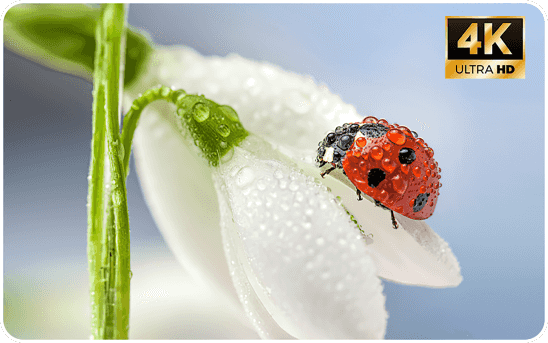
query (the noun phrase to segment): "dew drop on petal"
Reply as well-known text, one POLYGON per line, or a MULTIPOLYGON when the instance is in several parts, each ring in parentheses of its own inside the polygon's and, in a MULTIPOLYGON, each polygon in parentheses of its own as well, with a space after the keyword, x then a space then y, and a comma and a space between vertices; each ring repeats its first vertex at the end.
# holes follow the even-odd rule
POLYGON ((236 176, 236 184, 240 187, 244 187, 248 185, 252 182, 254 181, 255 175, 254 171, 250 168, 249 167, 245 167, 241 169, 240 170, 236 176))

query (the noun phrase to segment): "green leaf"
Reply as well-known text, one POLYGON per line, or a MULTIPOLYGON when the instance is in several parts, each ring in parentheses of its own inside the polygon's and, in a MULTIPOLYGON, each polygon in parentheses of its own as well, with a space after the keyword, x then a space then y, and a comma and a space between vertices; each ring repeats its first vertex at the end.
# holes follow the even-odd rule
MULTIPOLYGON (((79 4, 25 4, 12 7, 6 14, 4 22, 4 44, 8 49, 37 63, 58 71, 64 72, 84 78, 91 81, 93 72, 95 51, 95 28, 100 16, 100 8, 79 4)), ((124 85, 128 86, 143 72, 152 49, 149 38, 133 29, 127 32, 124 85)))

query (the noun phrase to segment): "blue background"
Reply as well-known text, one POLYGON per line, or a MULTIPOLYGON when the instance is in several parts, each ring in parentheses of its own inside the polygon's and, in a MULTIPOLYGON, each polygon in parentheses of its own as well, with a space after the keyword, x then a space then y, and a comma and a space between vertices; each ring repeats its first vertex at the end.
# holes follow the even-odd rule
MULTIPOLYGON (((544 325, 545 301, 544 248, 544 126, 544 21, 541 12, 531 5, 362 5, 326 5, 131 5, 128 20, 131 25, 146 30, 158 45, 189 45, 204 55, 225 55, 234 52, 251 59, 268 61, 298 73, 311 75, 356 108, 360 114, 383 117, 416 130, 433 147, 442 171, 442 189, 435 215, 427 221, 449 244, 460 262, 464 281, 457 288, 435 289, 405 286, 384 282, 389 318, 386 338, 481 339, 528 339, 537 335, 544 325), (446 80, 444 76, 445 38, 445 16, 506 16, 525 16, 526 48, 526 78, 522 80, 446 80)), ((4 285, 9 294, 8 304, 14 308, 25 302, 25 295, 16 291, 27 287, 39 291, 55 278, 73 278, 86 288, 86 198, 91 132, 91 84, 76 78, 44 69, 5 50, 4 73, 4 285), (62 261, 72 275, 42 271, 62 261)), ((167 249, 146 207, 136 176, 133 172, 128 179, 129 203, 133 252, 151 253, 139 248, 154 245, 163 251, 167 249)), ((55 288, 49 296, 63 297, 64 288, 55 288)), ((27 331, 15 337, 37 337, 27 331)), ((74 338, 84 338, 88 335, 75 334, 74 338)))

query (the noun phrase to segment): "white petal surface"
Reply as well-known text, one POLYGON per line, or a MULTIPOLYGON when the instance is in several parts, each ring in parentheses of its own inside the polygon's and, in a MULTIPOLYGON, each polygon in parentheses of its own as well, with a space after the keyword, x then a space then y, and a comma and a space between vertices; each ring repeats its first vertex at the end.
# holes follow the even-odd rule
MULTIPOLYGON (((253 290, 271 316, 281 328, 294 337, 310 339, 331 338, 364 338, 379 339, 384 337, 387 317, 381 283, 376 274, 376 269, 364 241, 344 210, 323 186, 315 182, 314 178, 300 173, 294 164, 286 162, 271 149, 268 144, 256 137, 250 135, 234 152, 233 159, 221 165, 215 178, 220 196, 226 196, 226 202, 231 208, 234 226, 230 217, 224 219, 228 248, 236 252, 228 252, 235 269, 243 269, 253 290)), ((250 293, 249 289, 238 289, 242 297, 250 293)))
POLYGON ((349 180, 338 171, 330 174, 324 181, 334 194, 340 197, 345 206, 355 217, 362 227, 366 234, 373 234, 373 243, 368 246, 376 263, 380 277, 399 283, 430 287, 454 287, 460 284, 462 278, 458 262, 447 243, 432 230, 425 221, 411 219, 395 213, 397 220, 400 224, 400 229, 393 230, 389 211, 383 209, 366 200, 358 201, 354 188, 349 186, 349 180))
POLYGON ((214 287, 223 294, 229 305, 240 308, 231 280, 222 248, 222 240, 219 228, 219 214, 217 197, 212 181, 210 168, 190 151, 178 129, 166 119, 175 110, 168 105, 157 104, 146 109, 141 118, 134 140, 137 167, 141 185, 151 211, 167 243, 178 259, 192 277, 214 287))

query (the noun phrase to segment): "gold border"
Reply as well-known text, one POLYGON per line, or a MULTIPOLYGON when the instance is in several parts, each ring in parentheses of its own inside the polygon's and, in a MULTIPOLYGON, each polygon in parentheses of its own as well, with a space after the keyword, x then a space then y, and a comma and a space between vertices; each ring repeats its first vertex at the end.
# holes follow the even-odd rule
POLYGON ((445 78, 448 79, 525 79, 525 16, 445 16, 445 78), (471 19, 504 19, 509 18, 514 19, 519 18, 523 20, 523 60, 448 60, 448 19, 454 19, 452 18, 471 19), (490 65, 494 73, 480 74, 473 74, 457 73, 457 67, 465 68, 466 65, 470 69, 472 69, 471 65, 483 65, 485 70, 490 65), (512 65, 515 69, 512 74, 496 74, 498 64, 512 65))

